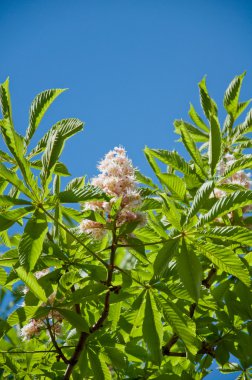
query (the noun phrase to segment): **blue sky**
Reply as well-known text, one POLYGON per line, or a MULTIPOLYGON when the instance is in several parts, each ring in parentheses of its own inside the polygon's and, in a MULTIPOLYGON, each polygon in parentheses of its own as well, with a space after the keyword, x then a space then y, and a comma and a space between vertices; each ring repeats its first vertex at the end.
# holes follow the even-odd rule
MULTIPOLYGON (((252 52, 251 48, 252 32, 252 3, 248 0, 177 1, 162 0, 94 1, 38 0, 34 1, 0 0, 1 45, 0 82, 10 75, 15 124, 19 132, 23 134, 27 125, 29 104, 37 93, 47 88, 66 87, 70 90, 59 97, 45 118, 36 136, 37 139, 55 122, 64 117, 78 117, 86 122, 85 132, 68 141, 63 158, 73 176, 86 174, 90 177, 96 174, 96 163, 108 150, 119 144, 125 146, 135 165, 147 174, 151 174, 142 151, 146 144, 151 147, 180 150, 179 145, 173 141, 178 137, 173 134, 173 119, 186 118, 190 101, 199 109, 197 82, 207 73, 209 90, 218 103, 222 103, 223 93, 229 82, 235 75, 248 70, 242 94, 243 100, 252 96, 252 52)), ((234 377, 224 376, 226 380, 234 377)))

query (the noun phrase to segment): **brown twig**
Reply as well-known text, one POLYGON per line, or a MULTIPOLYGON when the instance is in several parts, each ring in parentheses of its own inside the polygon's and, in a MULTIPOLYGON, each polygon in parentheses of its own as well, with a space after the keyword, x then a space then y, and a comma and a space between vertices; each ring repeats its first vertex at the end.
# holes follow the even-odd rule
POLYGON ((53 333, 52 332, 49 320, 46 317, 46 323, 49 334, 52 342, 56 350, 59 355, 59 357, 63 360, 66 365, 67 363, 68 365, 69 361, 64 354, 58 344, 53 333))
POLYGON ((206 287, 208 290, 211 286, 212 282, 212 280, 217 271, 217 269, 213 267, 209 272, 207 278, 202 280, 202 285, 206 287))
MULTIPOLYGON (((87 339, 89 335, 93 333, 102 327, 109 314, 110 300, 111 287, 114 268, 115 254, 116 254, 117 244, 116 232, 114 229, 113 234, 113 239, 111 247, 110 262, 108 266, 108 271, 106 283, 108 290, 105 296, 104 307, 102 313, 100 317, 97 321, 90 329, 90 333, 82 332, 81 334, 78 343, 74 352, 70 360, 63 379, 65 380, 69 380, 75 366, 78 362, 80 356, 84 348, 87 339)), ((79 305, 74 305, 78 307, 77 308, 76 312, 80 313, 79 305)), ((76 289, 71 289, 74 290, 76 289)))

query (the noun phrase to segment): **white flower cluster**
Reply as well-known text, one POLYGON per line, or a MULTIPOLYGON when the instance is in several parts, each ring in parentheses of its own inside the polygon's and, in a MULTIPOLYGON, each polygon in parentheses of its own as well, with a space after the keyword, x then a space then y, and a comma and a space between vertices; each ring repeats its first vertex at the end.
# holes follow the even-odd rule
MULTIPOLYGON (((240 170, 233 174, 228 178, 225 179, 220 182, 223 184, 227 184, 240 185, 246 188, 247 189, 251 189, 250 173, 246 173, 244 170, 240 170)), ((220 177, 224 174, 226 170, 228 170, 235 161, 236 161, 234 156, 230 154, 226 154, 221 162, 219 163, 218 168, 218 174, 220 177)), ((214 196, 217 198, 221 198, 227 195, 226 192, 220 189, 214 189, 214 196)), ((248 212, 252 210, 252 206, 247 206, 243 208, 243 212, 248 212)))
MULTIPOLYGON (((53 335, 60 335, 62 328, 62 323, 63 317, 59 312, 55 310, 51 310, 48 315, 42 318, 36 319, 32 318, 28 324, 27 324, 21 329, 20 334, 23 340, 29 340, 34 337, 38 336, 42 330, 47 330, 47 325, 46 320, 48 320, 50 324, 50 329, 53 335)), ((49 273, 50 269, 46 269, 37 272, 33 275, 38 279, 44 276, 49 273)), ((48 304, 53 306, 56 298, 56 294, 54 291, 48 298, 48 304)), ((26 295, 30 288, 26 287, 25 286, 24 293, 26 295)), ((45 304, 42 305, 45 306, 45 304)))
MULTIPOLYGON (((113 150, 106 154, 104 158, 97 167, 101 173, 91 181, 91 185, 98 187, 112 197, 109 202, 104 202, 94 201, 86 203, 85 210, 101 211, 106 215, 109 222, 110 216, 110 212, 113 205, 121 196, 122 199, 120 209, 117 215, 116 223, 117 227, 121 226, 125 222, 135 221, 141 224, 145 224, 145 219, 144 214, 136 210, 141 204, 141 198, 137 188, 134 168, 131 161, 126 155, 125 149, 121 147, 115 147, 113 150)), ((92 220, 84 219, 80 226, 81 231, 88 234, 91 234, 93 238, 99 240, 105 235, 106 231, 103 224, 92 220)))

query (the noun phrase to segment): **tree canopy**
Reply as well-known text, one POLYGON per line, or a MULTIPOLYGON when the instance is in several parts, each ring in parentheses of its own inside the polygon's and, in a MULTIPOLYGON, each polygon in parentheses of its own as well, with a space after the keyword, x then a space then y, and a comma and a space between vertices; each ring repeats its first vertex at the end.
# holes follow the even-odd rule
POLYGON ((36 131, 43 117, 53 102, 64 90, 60 89, 47 90, 37 95, 31 104, 28 126, 24 137, 14 129, 8 78, 0 87, 0 101, 2 113, 0 128, 6 151, 0 151, 0 242, 3 252, 0 256, 0 273, 1 301, 5 308, 0 320, 0 379, 90 379, 101 380, 116 379, 201 380, 209 373, 211 364, 216 360, 222 373, 237 372, 237 379, 250 380, 252 371, 252 297, 251 293, 252 233, 252 193, 249 175, 252 162, 251 148, 252 110, 248 111, 251 100, 239 101, 244 73, 234 78, 225 92, 223 103, 226 113, 223 126, 219 119, 217 105, 208 93, 205 77, 199 84, 201 115, 191 103, 189 111, 190 121, 175 120, 174 125, 180 141, 187 152, 188 160, 175 151, 145 147, 144 154, 153 171, 152 179, 135 169, 124 148, 120 146, 110 151, 98 165, 99 174, 88 183, 84 177, 71 178, 69 170, 60 159, 66 140, 83 130, 83 122, 75 118, 63 119, 52 126, 40 140, 36 142, 36 131), (70 177, 67 184, 63 189, 61 177, 70 177))

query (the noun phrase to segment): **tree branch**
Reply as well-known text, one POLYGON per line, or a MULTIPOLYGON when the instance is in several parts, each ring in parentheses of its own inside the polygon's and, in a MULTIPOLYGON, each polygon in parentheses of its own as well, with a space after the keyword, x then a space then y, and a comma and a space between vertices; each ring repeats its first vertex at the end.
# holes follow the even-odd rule
MULTIPOLYGON (((115 255, 117 247, 116 231, 114 229, 113 234, 113 239, 111 247, 110 263, 107 267, 108 271, 106 283, 108 290, 105 296, 104 307, 101 316, 95 324, 89 329, 91 333, 82 332, 75 350, 70 360, 64 376, 63 380, 69 380, 75 366, 78 362, 80 356, 84 348, 88 336, 102 327, 104 322, 107 318, 109 313, 110 302, 110 295, 114 268, 115 255)), ((79 305, 75 305, 76 311, 79 315, 80 312, 79 305)), ((76 289, 71 289, 74 290, 76 289)))
POLYGON ((49 320, 46 317, 46 323, 49 334, 52 342, 55 348, 58 353, 60 358, 64 361, 65 364, 68 364, 69 362, 69 361, 64 354, 58 344, 53 333, 52 332, 49 320))

